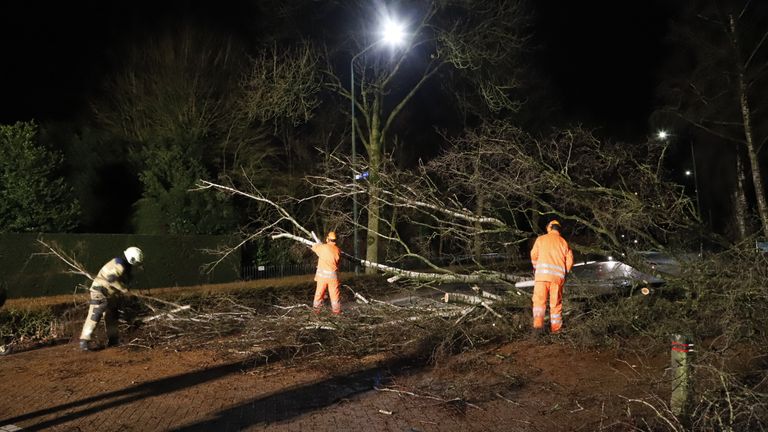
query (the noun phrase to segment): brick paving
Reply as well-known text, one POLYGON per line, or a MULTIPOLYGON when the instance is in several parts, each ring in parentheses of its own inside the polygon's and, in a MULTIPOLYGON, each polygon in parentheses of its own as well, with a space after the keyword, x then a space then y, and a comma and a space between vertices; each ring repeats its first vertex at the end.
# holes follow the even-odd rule
MULTIPOLYGON (((282 365, 278 362, 262 365, 230 359, 215 359, 215 354, 205 352, 135 351, 119 348, 83 354, 70 344, 14 354, 0 359, 0 432, 20 430, 73 431, 366 431, 511 431, 568 430, 593 430, 598 421, 604 423, 605 400, 615 404, 615 395, 594 395, 590 398, 574 393, 581 380, 579 373, 614 376, 621 363, 595 371, 593 365, 585 364, 583 371, 572 369, 573 383, 564 378, 559 385, 549 385, 541 369, 527 367, 526 390, 511 400, 501 397, 479 402, 477 407, 450 404, 433 398, 378 391, 373 388, 383 374, 409 369, 396 361, 353 364, 345 372, 330 374, 322 369, 282 365), (569 419, 567 424, 556 421, 558 416, 569 419)), ((627 391, 634 383, 616 381, 617 389, 603 391, 627 391)), ((408 370, 411 377, 428 372, 408 370)), ((524 347, 508 355, 509 359, 524 351, 524 347)))

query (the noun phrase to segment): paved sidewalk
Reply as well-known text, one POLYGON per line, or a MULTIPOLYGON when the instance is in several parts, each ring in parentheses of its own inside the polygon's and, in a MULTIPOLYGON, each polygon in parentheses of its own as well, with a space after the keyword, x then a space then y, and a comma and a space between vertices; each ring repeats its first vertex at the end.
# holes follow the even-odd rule
POLYGON ((376 392, 372 387, 385 371, 376 365, 335 377, 326 375, 321 371, 284 369, 280 365, 260 366, 247 362, 201 363, 201 353, 141 352, 114 349, 82 354, 71 344, 15 354, 0 360, 0 376, 6 377, 0 385, 0 431, 22 430, 81 431, 154 431, 317 430, 438 430, 437 425, 451 420, 420 411, 416 405, 404 403, 396 394, 376 392))
POLYGON ((622 391, 627 395, 634 384, 615 374, 623 366, 608 355, 593 359, 591 354, 580 354, 583 365, 571 354, 569 369, 560 383, 549 383, 551 378, 530 364, 560 368, 562 359, 554 356, 560 347, 549 347, 532 351, 528 346, 513 347, 502 353, 488 353, 485 361, 496 361, 496 369, 525 375, 524 385, 475 404, 455 403, 425 394, 409 393, 420 381, 449 386, 455 377, 436 377, 401 360, 353 361, 330 374, 321 366, 291 366, 290 359, 266 358, 258 355, 247 360, 217 359, 210 352, 132 351, 120 347, 84 354, 70 344, 14 354, 0 359, 0 432, 20 430, 73 431, 334 431, 509 431, 590 430, 605 419, 606 399, 609 404, 619 402, 615 395, 603 395, 598 392, 622 391), (614 376, 616 389, 605 388, 606 382, 594 382, 594 376, 614 376), (531 361, 515 359, 531 351, 538 356, 531 361), (374 388, 398 388, 396 384, 406 384, 403 391, 379 391, 374 388), (573 392, 586 386, 590 396, 586 398, 573 392), (595 370, 594 364, 607 363, 604 370, 595 370))

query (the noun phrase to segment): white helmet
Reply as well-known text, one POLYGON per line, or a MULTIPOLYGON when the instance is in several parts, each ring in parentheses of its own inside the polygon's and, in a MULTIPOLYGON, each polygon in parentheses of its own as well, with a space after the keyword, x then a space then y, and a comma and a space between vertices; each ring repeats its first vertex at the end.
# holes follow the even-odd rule
POLYGON ((124 255, 129 264, 134 265, 143 263, 143 252, 137 247, 132 247, 127 248, 124 252, 124 255))

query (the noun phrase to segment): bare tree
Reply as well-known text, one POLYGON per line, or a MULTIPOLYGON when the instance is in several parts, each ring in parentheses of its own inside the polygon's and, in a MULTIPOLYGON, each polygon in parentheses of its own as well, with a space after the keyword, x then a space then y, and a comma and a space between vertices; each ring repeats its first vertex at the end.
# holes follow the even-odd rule
POLYGON ((282 119, 288 120, 291 126, 297 126, 311 119, 320 103, 319 94, 322 84, 319 62, 320 58, 318 50, 306 41, 298 46, 278 51, 277 45, 264 49, 251 60, 251 64, 241 84, 245 94, 241 102, 242 109, 248 120, 274 124, 276 129, 282 119))
POLYGON ((755 122, 755 115, 765 107, 761 95, 765 93, 768 68, 768 32, 766 26, 768 15, 765 4, 748 0, 732 2, 716 0, 703 0, 690 5, 683 15, 688 21, 687 25, 678 26, 677 37, 682 40, 693 63, 692 72, 686 71, 685 76, 671 83, 665 93, 673 95, 668 110, 674 112, 698 129, 722 140, 726 149, 732 148, 736 159, 734 205, 738 231, 742 239, 746 234, 747 202, 755 202, 762 227, 762 235, 768 237, 768 204, 760 160, 761 149, 768 138, 768 129, 755 122), (751 182, 754 189, 754 200, 747 200, 746 174, 751 174, 751 182))
MULTIPOLYGON (((517 87, 515 58, 526 42, 523 31, 526 18, 521 2, 516 0, 491 0, 476 2, 447 2, 435 0, 426 3, 414 2, 402 6, 419 19, 407 25, 407 46, 387 51, 379 37, 371 35, 368 16, 377 12, 379 20, 391 18, 395 11, 381 9, 372 11, 368 2, 353 1, 327 5, 346 16, 355 16, 362 31, 343 43, 325 42, 323 77, 323 88, 338 95, 355 107, 354 132, 358 135, 367 155, 365 171, 369 173, 366 210, 367 218, 367 260, 379 261, 382 215, 379 205, 381 192, 380 182, 386 145, 396 138, 396 121, 413 100, 435 77, 440 76, 447 82, 460 79, 482 99, 491 111, 517 110, 519 103, 512 96, 512 91, 517 87), (348 86, 350 72, 355 89, 348 86)), ((303 91, 315 92, 315 74, 275 73, 288 85, 280 87, 292 102, 296 114, 307 113, 314 103, 299 103, 314 100, 300 95, 303 91)), ((266 56, 260 62, 274 70, 305 71, 312 53, 303 50, 305 56, 284 56, 282 52, 274 52, 275 59, 271 62, 266 56)), ((255 103, 261 105, 272 98, 262 96, 255 103)))
POLYGON ((724 26, 734 61, 736 83, 743 135, 752 174, 752 181, 755 192, 755 196, 762 225, 763 236, 768 237, 768 203, 758 155, 760 145, 756 142, 750 89, 753 79, 758 79, 760 75, 768 66, 768 56, 764 56, 767 50, 762 47, 768 37, 768 30, 764 30, 757 43, 750 47, 745 46, 744 38, 740 34, 740 22, 745 15, 750 2, 746 2, 742 11, 728 11, 721 8, 721 14, 728 25, 724 26), (759 71, 757 76, 751 76, 752 60, 763 63, 755 65, 759 71), (763 58, 758 57, 762 51, 763 58), (748 54, 745 59, 744 53, 748 54))
MULTIPOLYGON (((270 86, 267 76, 251 74, 243 77, 245 53, 242 47, 230 37, 223 37, 204 27, 188 23, 148 39, 130 48, 124 62, 107 82, 105 96, 93 102, 93 110, 100 125, 122 140, 129 142, 128 153, 136 166, 143 186, 142 197, 136 205, 135 223, 141 232, 211 233, 230 229, 235 223, 234 209, 224 205, 212 195, 205 199, 190 197, 186 192, 199 177, 213 174, 239 181, 257 182, 261 187, 270 187, 281 178, 273 175, 276 152, 271 143, 268 124, 259 120, 276 114, 269 112, 259 112, 248 104, 249 94, 270 86)), ((280 109, 273 99, 266 99, 267 105, 280 109)))
POLYGON ((131 141, 146 142, 152 139, 175 138, 183 136, 193 139, 210 135, 212 131, 229 123, 233 98, 229 95, 237 72, 237 46, 231 39, 218 38, 191 24, 187 24, 178 29, 172 29, 156 37, 149 38, 139 46, 130 47, 128 54, 116 73, 106 83, 107 96, 93 102, 93 110, 101 125, 131 141))
MULTIPOLYGON (((368 186, 366 258, 370 261, 378 261, 380 250, 381 210, 379 203, 382 191, 380 184, 385 144, 395 132, 393 128, 395 121, 415 95, 435 76, 445 69, 446 73, 459 72, 465 77, 470 77, 477 91, 493 110, 516 109, 518 104, 509 97, 510 90, 517 86, 512 72, 503 80, 488 75, 487 71, 501 69, 509 73, 515 69, 501 65, 513 61, 524 42, 522 23, 525 17, 519 1, 496 1, 450 4, 434 1, 423 11, 422 20, 413 28, 407 47, 395 52, 391 58, 362 54, 356 69, 353 64, 352 73, 357 74, 355 97, 337 80, 332 88, 355 104, 358 114, 355 125, 367 154, 369 178, 368 186), (471 9, 471 13, 457 13, 462 9, 471 9), (413 56, 419 61, 409 61, 413 56)), ((361 55, 366 48, 367 41, 355 50, 361 55)), ((339 77, 332 70, 328 70, 333 77, 339 77)))

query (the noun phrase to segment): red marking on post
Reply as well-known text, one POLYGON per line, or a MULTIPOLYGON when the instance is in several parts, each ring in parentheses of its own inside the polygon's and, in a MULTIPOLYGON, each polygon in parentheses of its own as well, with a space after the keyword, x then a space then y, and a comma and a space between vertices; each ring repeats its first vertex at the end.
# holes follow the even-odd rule
POLYGON ((694 343, 685 343, 673 341, 671 343, 672 347, 671 348, 673 351, 686 353, 694 351, 693 350, 694 343))

